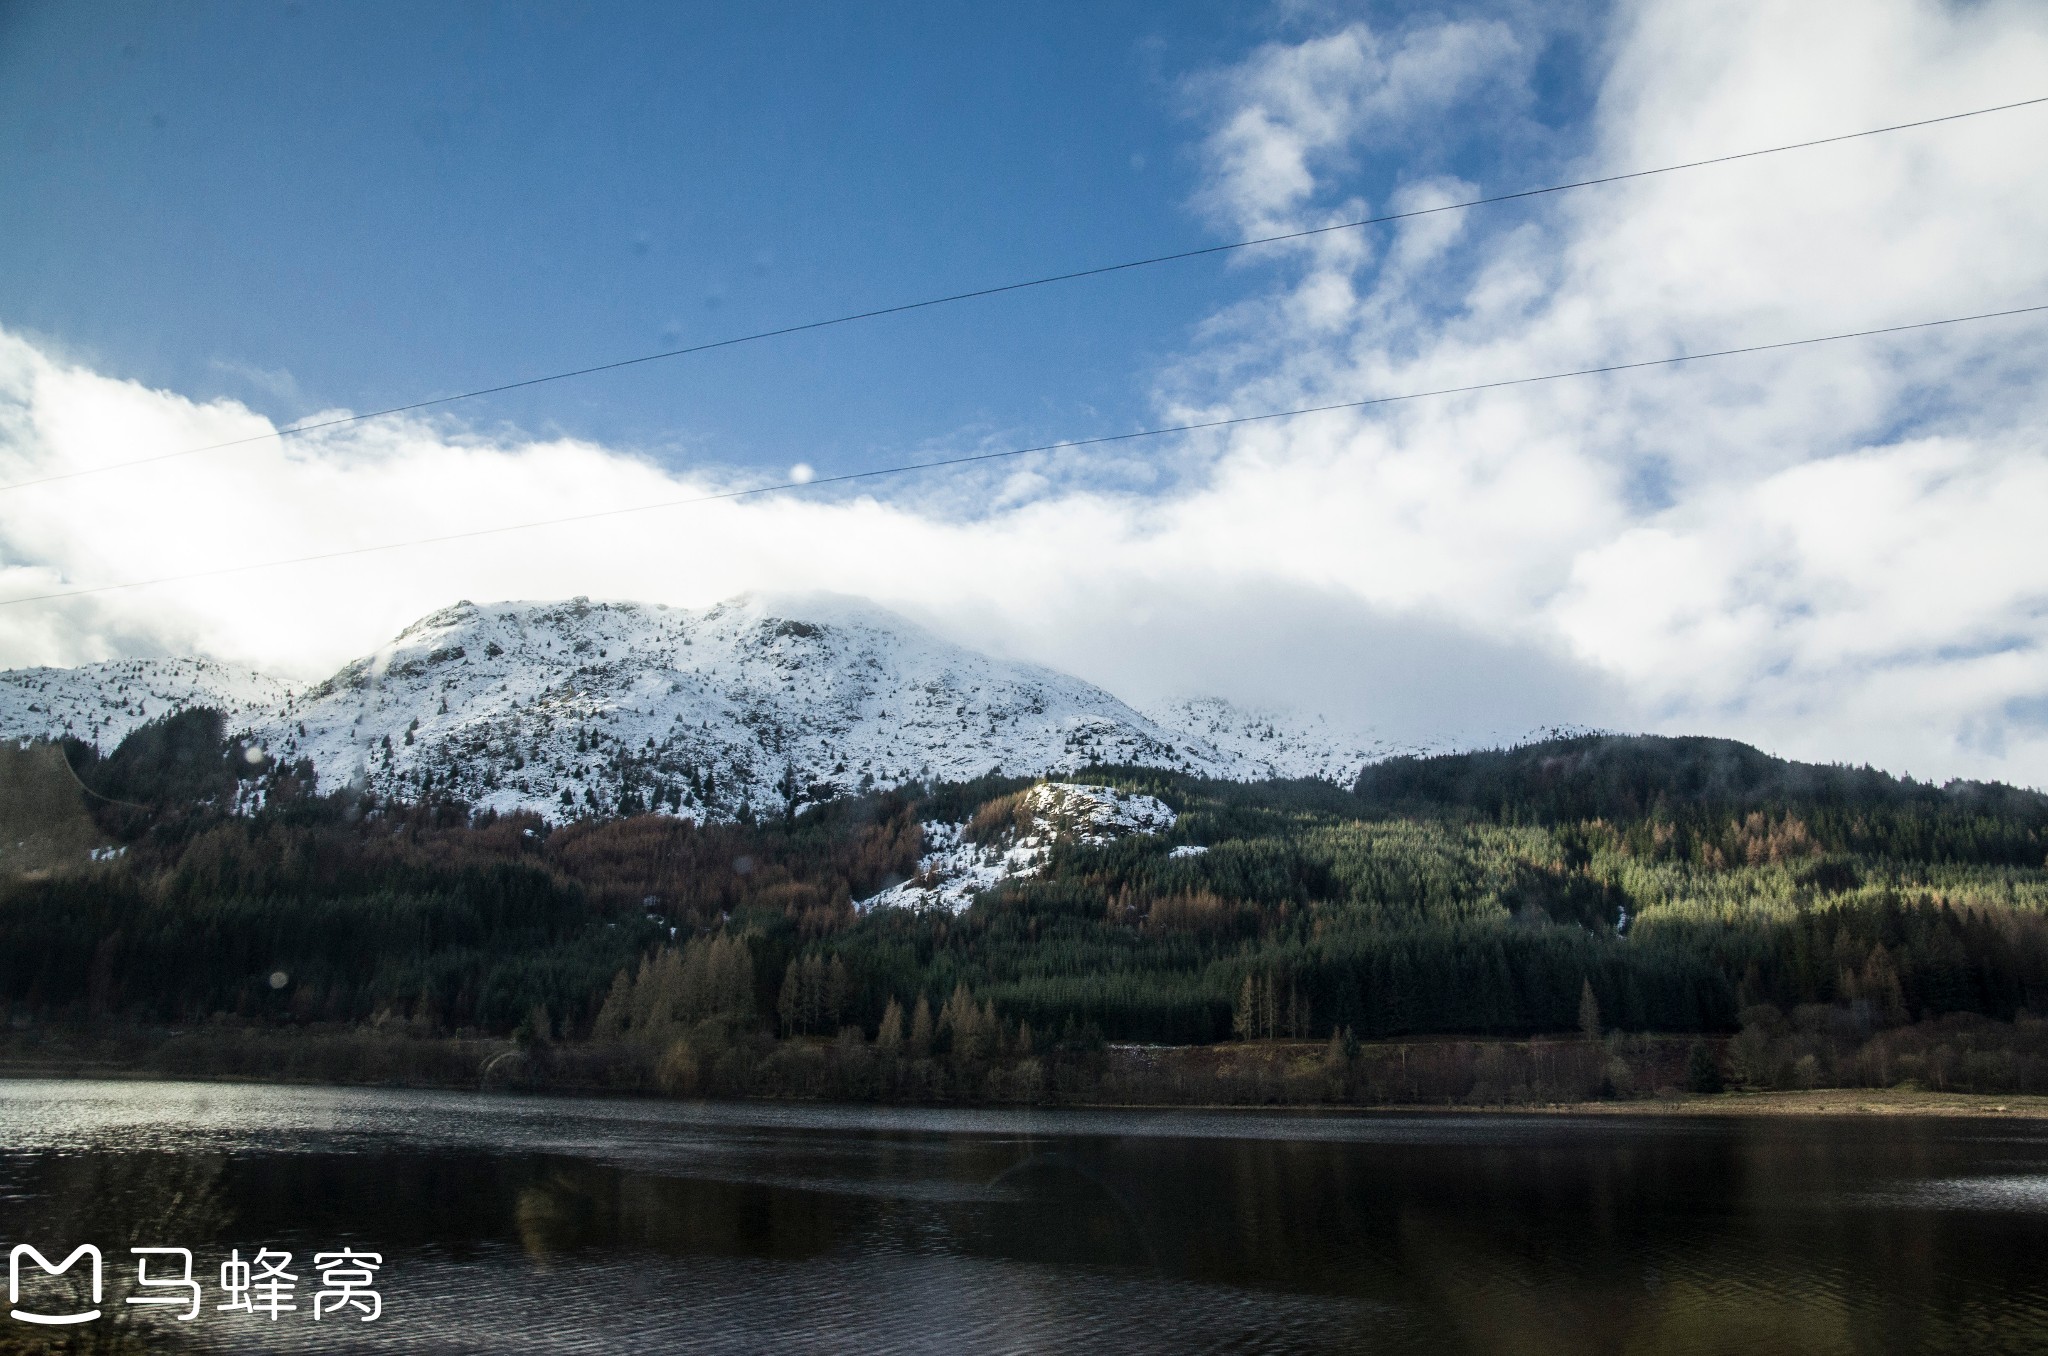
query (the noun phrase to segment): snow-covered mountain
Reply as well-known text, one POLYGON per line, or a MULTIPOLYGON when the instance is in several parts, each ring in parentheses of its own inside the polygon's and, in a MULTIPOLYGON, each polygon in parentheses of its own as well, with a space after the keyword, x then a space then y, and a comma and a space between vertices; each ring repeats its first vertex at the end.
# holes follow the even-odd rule
POLYGON ((1220 698, 1204 697, 1145 707, 1145 712, 1155 723, 1211 746, 1231 761, 1233 778, 1316 778, 1350 784, 1365 765, 1399 752, 1421 751, 1420 746, 1396 746, 1363 733, 1338 730, 1322 715, 1249 709, 1220 698))
POLYGON ((1367 741, 1333 737, 1312 722, 1287 723, 1207 700, 1142 714, 1100 688, 1045 668, 995 659, 950 643, 883 609, 845 598, 769 599, 749 594, 703 610, 625 603, 460 603, 415 622, 387 646, 307 689, 202 660, 131 660, 67 670, 37 669, 0 673, 0 733, 19 738, 69 733, 109 748, 134 726, 183 705, 214 704, 285 762, 310 759, 324 788, 353 782, 388 795, 444 791, 482 807, 535 810, 554 818, 649 808, 714 820, 917 779, 964 779, 998 769, 1014 775, 1060 774, 1093 763, 1134 763, 1239 779, 1318 775, 1348 780, 1378 751, 1367 741))
POLYGON ((0 735, 22 738, 69 735, 109 750, 134 728, 168 713, 204 705, 223 711, 232 727, 254 726, 281 709, 293 694, 293 685, 251 670, 193 658, 119 660, 66 669, 42 667, 0 671, 0 735))

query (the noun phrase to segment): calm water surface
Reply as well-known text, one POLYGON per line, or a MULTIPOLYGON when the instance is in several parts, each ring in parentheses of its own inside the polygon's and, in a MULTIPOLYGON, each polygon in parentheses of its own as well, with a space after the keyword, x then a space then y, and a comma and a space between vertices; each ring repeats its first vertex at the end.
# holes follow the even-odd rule
MULTIPOLYGON (((91 1350, 590 1352, 1181 1352, 1764 1353, 2048 1351, 2048 1125, 1946 1121, 882 1110, 807 1106, 727 1106, 200 1084, 0 1081, 0 1244, 99 1245, 108 1256, 106 1318, 90 1328, 91 1350), (277 1321, 214 1312, 217 1267, 230 1247, 292 1250, 302 1309, 277 1321), (382 1252, 384 1316, 374 1323, 309 1320, 311 1254, 345 1245, 382 1252), (197 1253, 208 1311, 189 1325, 131 1306, 134 1244, 185 1246, 197 1253)), ((0 1316, 0 1351, 46 1335, 0 1316)))

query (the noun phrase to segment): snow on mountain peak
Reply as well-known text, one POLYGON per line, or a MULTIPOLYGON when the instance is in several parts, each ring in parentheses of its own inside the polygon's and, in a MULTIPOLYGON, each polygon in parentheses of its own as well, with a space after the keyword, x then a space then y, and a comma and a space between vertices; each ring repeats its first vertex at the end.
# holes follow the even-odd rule
POLYGON ((183 706, 215 705, 283 761, 310 760, 323 787, 351 784, 401 798, 442 793, 503 812, 528 809, 555 819, 653 809, 705 820, 791 811, 835 795, 918 780, 961 780, 993 771, 1044 777, 1098 763, 1147 765, 1235 779, 1286 776, 1354 777, 1371 751, 1327 736, 1315 723, 1247 715, 1217 701, 1191 702, 1145 715, 1100 688, 1059 672, 970 651, 868 602, 837 595, 742 595, 703 609, 576 598, 557 602, 457 603, 418 619, 387 644, 307 689, 204 660, 133 660, 69 670, 33 669, 0 674, 0 731, 20 738, 69 733, 109 748, 137 724, 183 706))
POLYGON ((1219 697, 1200 697, 1146 707, 1146 714, 1155 722, 1212 747, 1233 765, 1232 777, 1244 779, 1321 779, 1351 785, 1367 764, 1404 751, 1366 732, 1339 729, 1322 716, 1243 707, 1219 697))
POLYGON ((110 750, 135 727, 176 711, 204 705, 223 711, 232 727, 253 724, 291 699, 292 684, 250 670, 197 658, 115 660, 66 669, 42 667, 0 671, 0 735, 22 738, 69 736, 110 750))

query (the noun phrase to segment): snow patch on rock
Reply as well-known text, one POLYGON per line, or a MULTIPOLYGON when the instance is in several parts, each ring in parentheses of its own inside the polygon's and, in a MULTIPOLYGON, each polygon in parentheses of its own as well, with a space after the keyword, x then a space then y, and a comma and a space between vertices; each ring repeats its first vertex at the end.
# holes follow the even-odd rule
POLYGON ((1024 805, 1033 827, 1019 842, 1038 842, 1048 846, 1057 838, 1065 836, 1090 846, 1099 845, 1133 833, 1156 834, 1171 828, 1178 821, 1175 812, 1158 798, 1105 786, 1066 782, 1044 782, 1024 792, 1024 805))
POLYGON ((965 838, 966 825, 933 821, 923 824, 926 849, 913 878, 856 904, 861 912, 886 906, 960 913, 982 892, 1008 880, 1032 877, 1042 869, 1055 844, 1063 840, 1096 847, 1133 834, 1155 835, 1173 827, 1178 816, 1159 799, 1106 786, 1048 781, 1024 791, 1017 830, 978 842, 965 838))

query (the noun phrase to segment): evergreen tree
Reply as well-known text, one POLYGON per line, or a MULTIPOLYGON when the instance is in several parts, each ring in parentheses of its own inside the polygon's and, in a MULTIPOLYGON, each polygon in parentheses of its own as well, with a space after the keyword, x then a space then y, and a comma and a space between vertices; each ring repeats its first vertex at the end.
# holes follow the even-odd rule
POLYGON ((1247 974, 1242 982, 1233 1012, 1233 1030, 1240 1040, 1250 1041, 1260 1039, 1262 1034, 1259 1018, 1259 993, 1255 977, 1247 974))
POLYGON ((615 976, 593 1027, 593 1038, 599 1040, 615 1040, 623 1037, 632 1018, 633 986, 632 976, 622 968, 615 976))
POLYGON ((923 1058, 930 1055, 934 1039, 934 1023, 931 1008, 925 996, 920 994, 914 1009, 909 1038, 909 1052, 912 1058, 923 1058))
POLYGON ((877 1033, 876 1044, 881 1053, 888 1057, 893 1058, 900 1054, 905 1040, 903 1008, 894 996, 888 999, 877 1033))
POLYGON ((786 966, 784 976, 779 989, 777 1011, 783 1036, 790 1037, 798 1035, 805 1025, 805 1006, 802 992, 804 976, 797 958, 791 958, 786 966))

